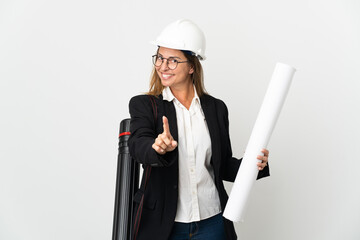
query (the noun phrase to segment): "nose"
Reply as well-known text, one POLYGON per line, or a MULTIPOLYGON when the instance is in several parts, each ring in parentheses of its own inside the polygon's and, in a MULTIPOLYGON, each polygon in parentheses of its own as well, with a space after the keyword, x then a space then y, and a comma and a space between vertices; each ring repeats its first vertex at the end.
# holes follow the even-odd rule
POLYGON ((166 71, 169 70, 167 59, 163 59, 162 64, 160 67, 161 72, 162 71, 166 71))

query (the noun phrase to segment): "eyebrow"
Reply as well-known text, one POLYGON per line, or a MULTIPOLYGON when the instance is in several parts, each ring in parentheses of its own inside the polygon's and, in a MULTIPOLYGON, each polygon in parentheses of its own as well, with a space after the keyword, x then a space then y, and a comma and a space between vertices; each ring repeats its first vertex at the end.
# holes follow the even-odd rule
MULTIPOLYGON (((171 56, 167 58, 176 58, 181 60, 181 58, 176 56, 171 56)), ((160 53, 157 54, 162 57, 164 56, 160 53)))

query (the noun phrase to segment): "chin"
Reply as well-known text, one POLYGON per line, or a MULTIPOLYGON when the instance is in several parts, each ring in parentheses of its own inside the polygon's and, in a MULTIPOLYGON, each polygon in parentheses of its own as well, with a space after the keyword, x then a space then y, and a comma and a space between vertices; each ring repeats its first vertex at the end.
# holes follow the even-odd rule
POLYGON ((172 84, 170 81, 162 80, 161 79, 161 84, 165 87, 170 87, 172 84))

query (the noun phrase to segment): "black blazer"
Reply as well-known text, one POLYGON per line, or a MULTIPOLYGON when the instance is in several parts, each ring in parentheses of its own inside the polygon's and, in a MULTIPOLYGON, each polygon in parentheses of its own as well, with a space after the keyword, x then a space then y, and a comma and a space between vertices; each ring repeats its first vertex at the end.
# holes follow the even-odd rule
MULTIPOLYGON (((156 103, 157 117, 155 117, 150 96, 146 95, 140 95, 134 97, 130 100, 129 107, 131 118, 129 145, 131 156, 137 161, 145 165, 152 165, 151 174, 144 193, 143 182, 140 190, 134 195, 134 201, 139 203, 143 193, 144 195, 144 205, 137 240, 167 240, 171 232, 174 222, 177 208, 178 192, 178 149, 160 156, 152 147, 154 140, 163 130, 162 116, 167 116, 169 123, 170 131, 174 139, 178 140, 177 122, 175 108, 173 103, 162 99, 162 94, 158 97, 154 97, 156 103)), ((209 95, 204 95, 199 98, 209 130, 211 139, 212 151, 211 163, 214 169, 215 177, 215 184, 219 194, 222 210, 224 210, 228 197, 223 184, 223 180, 234 182, 241 160, 232 157, 232 153, 229 132, 228 110, 224 102, 209 95)), ((237 239, 234 227, 232 222, 224 218, 224 224, 227 240, 233 240, 237 239)), ((269 168, 265 166, 264 170, 259 171, 258 179, 264 177, 269 176, 269 168)))

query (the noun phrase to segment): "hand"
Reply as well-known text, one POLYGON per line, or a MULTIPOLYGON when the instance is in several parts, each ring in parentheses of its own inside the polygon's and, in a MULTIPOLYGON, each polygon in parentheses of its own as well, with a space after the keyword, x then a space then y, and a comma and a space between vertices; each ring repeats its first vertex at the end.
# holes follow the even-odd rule
POLYGON ((269 153, 270 152, 266 149, 262 149, 261 152, 264 153, 264 156, 258 155, 257 158, 258 159, 263 161, 258 163, 257 164, 259 170, 263 170, 267 165, 269 153))
POLYGON ((164 115, 162 119, 163 121, 163 133, 158 135, 158 136, 155 140, 154 145, 153 143, 152 147, 157 153, 162 155, 166 153, 166 152, 170 152, 174 150, 177 146, 177 142, 175 141, 171 135, 169 127, 168 120, 164 115))

